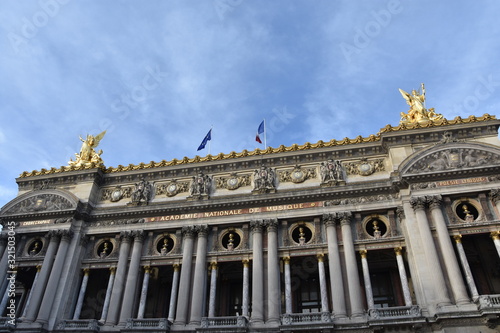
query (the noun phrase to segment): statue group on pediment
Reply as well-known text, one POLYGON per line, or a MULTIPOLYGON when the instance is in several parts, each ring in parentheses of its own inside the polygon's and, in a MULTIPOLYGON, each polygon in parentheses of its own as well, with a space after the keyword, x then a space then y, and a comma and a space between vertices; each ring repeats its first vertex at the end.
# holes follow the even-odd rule
POLYGON ((490 152, 473 149, 458 149, 454 148, 454 149, 443 150, 432 154, 426 157, 417 163, 411 168, 411 172, 437 171, 441 171, 449 169, 453 169, 471 167, 475 167, 485 165, 497 164, 500 163, 499 156, 490 152))
POLYGON ((68 209, 72 207, 71 203, 63 197, 51 194, 40 194, 42 195, 37 195, 24 200, 9 209, 6 213, 28 213, 44 211, 58 211, 68 209))

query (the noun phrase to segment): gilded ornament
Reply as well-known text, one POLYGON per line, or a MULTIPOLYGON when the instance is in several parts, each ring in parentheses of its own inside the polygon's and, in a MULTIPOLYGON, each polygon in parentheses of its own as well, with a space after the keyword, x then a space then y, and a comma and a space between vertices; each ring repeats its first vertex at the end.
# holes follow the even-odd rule
POLYGON ((410 94, 403 90, 399 89, 400 92, 407 103, 410 107, 408 113, 401 112, 401 124, 412 123, 418 123, 423 125, 443 119, 443 115, 437 114, 434 110, 434 108, 426 109, 425 104, 426 97, 425 96, 425 88, 422 82, 420 90, 412 90, 412 93, 410 94))
POLYGON ((98 145, 101 140, 105 135, 106 131, 104 131, 96 136, 90 135, 88 134, 85 140, 80 137, 80 139, 83 143, 79 154, 75 153, 76 159, 74 162, 71 158, 69 162, 68 162, 70 166, 79 167, 83 166, 86 167, 93 166, 98 167, 103 165, 103 161, 101 157, 102 152, 104 151, 100 150, 97 152, 94 150, 98 145))

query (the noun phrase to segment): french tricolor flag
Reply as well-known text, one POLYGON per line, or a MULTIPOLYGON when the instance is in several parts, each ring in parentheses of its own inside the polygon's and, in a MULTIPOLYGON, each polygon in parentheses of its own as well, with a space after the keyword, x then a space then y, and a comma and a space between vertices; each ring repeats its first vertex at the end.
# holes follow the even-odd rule
POLYGON ((257 132, 256 137, 256 141, 262 144, 262 139, 261 141, 260 135, 264 133, 265 128, 264 121, 262 121, 259 126, 257 132))

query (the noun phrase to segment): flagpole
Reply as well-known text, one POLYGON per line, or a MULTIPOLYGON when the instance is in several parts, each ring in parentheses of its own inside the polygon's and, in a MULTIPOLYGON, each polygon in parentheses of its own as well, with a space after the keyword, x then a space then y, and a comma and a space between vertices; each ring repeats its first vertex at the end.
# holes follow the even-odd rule
MULTIPOLYGON (((208 153, 210 156, 211 152, 211 141, 212 141, 210 138, 209 142, 209 146, 208 153)), ((211 139, 212 134, 213 125, 211 125, 210 134, 211 134, 210 136, 211 139)))
POLYGON ((267 128, 265 118, 264 119, 264 141, 265 149, 267 149, 267 139, 266 141, 267 133, 267 128))

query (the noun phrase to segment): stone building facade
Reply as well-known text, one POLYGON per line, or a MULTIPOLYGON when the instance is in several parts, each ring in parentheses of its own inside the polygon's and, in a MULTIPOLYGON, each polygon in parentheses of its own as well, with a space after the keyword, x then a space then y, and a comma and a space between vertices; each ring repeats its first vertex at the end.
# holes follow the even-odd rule
POLYGON ((387 126, 374 136, 284 147, 108 168, 91 164, 25 172, 17 179, 20 193, 0 210, 3 227, 0 249, 1 332, 410 332, 497 332, 500 322, 500 143, 498 139, 499 120, 492 116, 474 117, 387 126))

